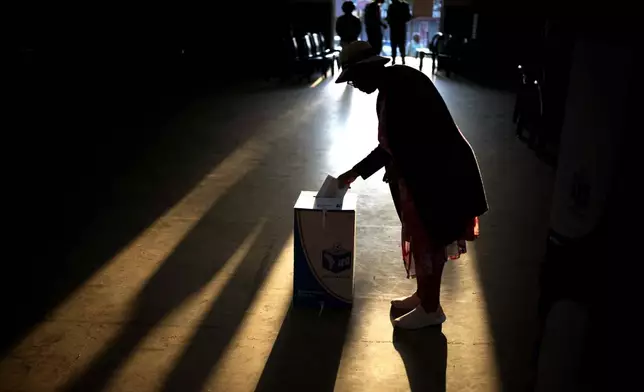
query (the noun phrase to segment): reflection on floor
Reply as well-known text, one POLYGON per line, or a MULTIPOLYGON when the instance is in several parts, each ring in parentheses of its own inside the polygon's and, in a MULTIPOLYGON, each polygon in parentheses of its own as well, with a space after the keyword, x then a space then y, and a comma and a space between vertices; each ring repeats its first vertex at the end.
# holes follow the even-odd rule
MULTIPOLYGON (((149 185, 147 176, 188 171, 203 163, 199 154, 220 157, 193 189, 109 260, 16 345, 0 363, 0 391, 155 391, 243 391, 306 390, 321 391, 426 390, 485 391, 524 389, 529 382, 536 313, 536 271, 542 257, 552 173, 514 138, 511 124, 512 96, 439 76, 434 78, 460 127, 478 153, 492 211, 482 219, 482 237, 465 257, 446 266, 442 299, 448 320, 443 327, 411 332, 393 331, 389 319, 389 299, 412 292, 415 282, 405 279, 399 256, 399 224, 385 185, 377 174, 368 181, 357 181, 352 190, 359 195, 356 302, 351 312, 290 308, 292 276, 292 205, 300 190, 315 190, 327 173, 338 174, 353 165, 376 145, 375 95, 367 96, 345 85, 334 85, 330 79, 313 88, 287 89, 240 94, 229 101, 236 115, 221 119, 207 100, 187 110, 169 126, 185 129, 192 139, 170 154, 152 154, 122 182, 122 193, 137 192, 149 185)), ((79 249, 72 257, 82 264, 87 249, 79 249)), ((113 209, 134 209, 145 206, 114 204, 113 209)), ((111 223, 108 215, 94 225, 108 227, 111 223)), ((94 239, 89 239, 83 246, 92 248, 94 239)))

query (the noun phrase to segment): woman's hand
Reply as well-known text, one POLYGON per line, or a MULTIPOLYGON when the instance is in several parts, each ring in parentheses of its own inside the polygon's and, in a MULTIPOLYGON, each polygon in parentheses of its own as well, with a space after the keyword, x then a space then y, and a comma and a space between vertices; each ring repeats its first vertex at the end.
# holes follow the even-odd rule
POLYGON ((342 189, 348 186, 355 181, 358 176, 358 175, 355 171, 351 170, 348 171, 342 174, 337 178, 338 182, 338 186, 341 190, 342 189))

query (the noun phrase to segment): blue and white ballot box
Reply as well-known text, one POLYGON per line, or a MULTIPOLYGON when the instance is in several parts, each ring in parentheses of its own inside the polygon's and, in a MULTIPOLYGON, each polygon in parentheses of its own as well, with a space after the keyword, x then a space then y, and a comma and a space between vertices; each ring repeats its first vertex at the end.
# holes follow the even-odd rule
POLYGON ((353 299, 356 226, 356 213, 357 195, 349 193, 340 197, 318 197, 319 193, 302 191, 296 203, 294 209, 294 304, 299 305, 310 305, 319 306, 322 301, 325 306, 340 307, 351 306, 353 299))

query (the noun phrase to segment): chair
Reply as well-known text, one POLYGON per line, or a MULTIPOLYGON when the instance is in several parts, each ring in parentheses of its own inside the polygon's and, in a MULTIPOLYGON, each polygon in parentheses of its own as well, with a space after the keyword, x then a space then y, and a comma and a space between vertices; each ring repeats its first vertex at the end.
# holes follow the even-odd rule
POLYGON ((333 62, 326 57, 321 55, 321 51, 314 45, 312 35, 310 34, 305 34, 301 39, 300 51, 302 58, 304 58, 312 64, 313 64, 315 69, 321 72, 326 79, 327 76, 327 70, 333 62))
POLYGON ((541 133, 543 113, 543 100, 540 82, 536 77, 536 72, 528 72, 524 67, 520 68, 521 76, 521 82, 519 88, 515 105, 514 118, 517 124, 516 131, 517 137, 523 138, 523 129, 528 130, 528 144, 531 148, 535 148, 541 137, 541 133))
POLYGON ((513 112, 512 121, 516 124, 518 120, 519 116, 519 112, 521 101, 521 91, 526 82, 527 75, 525 73, 522 65, 517 65, 517 77, 516 90, 517 94, 515 100, 515 104, 513 112))
POLYGON ((322 46, 325 51, 325 53, 333 53, 340 54, 338 53, 342 51, 340 50, 331 48, 330 49, 326 43, 326 41, 325 37, 323 33, 319 33, 319 36, 321 43, 322 46))
POLYGON ((320 45, 325 56, 332 58, 332 59, 336 64, 339 69, 340 67, 339 56, 340 50, 336 49, 329 48, 326 43, 326 38, 325 40, 324 34, 321 33, 317 36, 319 37, 320 45))
POLYGON ((311 51, 314 56, 322 56, 322 50, 320 47, 320 43, 319 36, 315 33, 308 33, 307 36, 309 37, 309 41, 311 45, 311 51))
POLYGON ((422 72, 423 66, 423 61, 426 56, 428 56, 432 55, 432 51, 428 48, 420 48, 416 49, 416 58, 420 58, 420 63, 419 68, 422 72))
POLYGON ((313 50, 315 55, 323 57, 327 60, 333 77, 335 70, 334 63, 338 61, 339 57, 338 54, 329 50, 323 45, 324 39, 322 35, 315 33, 311 34, 313 50))
POLYGON ((315 64, 313 62, 309 61, 307 55, 305 55, 303 50, 295 37, 291 37, 287 39, 288 55, 288 68, 291 72, 302 76, 306 76, 310 83, 311 80, 311 74, 313 73, 315 64))
POLYGON ((464 38, 456 38, 449 34, 450 35, 439 37, 437 40, 437 46, 436 65, 435 70, 445 70, 446 77, 450 77, 451 72, 455 70, 459 65, 461 50, 464 44, 465 40, 464 38))
POLYGON ((427 48, 420 48, 417 50, 416 57, 420 56, 420 64, 419 68, 422 72, 423 66, 423 61, 425 56, 432 56, 432 69, 434 73, 437 69, 437 59, 439 55, 439 50, 443 48, 439 48, 439 44, 442 44, 444 41, 444 36, 442 32, 439 32, 433 36, 427 48))

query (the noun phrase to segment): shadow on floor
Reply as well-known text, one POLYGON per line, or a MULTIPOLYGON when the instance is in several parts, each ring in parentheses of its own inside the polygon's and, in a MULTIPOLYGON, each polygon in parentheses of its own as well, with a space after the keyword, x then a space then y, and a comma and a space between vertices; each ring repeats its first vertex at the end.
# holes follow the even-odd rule
MULTIPOLYGON (((260 290, 275 261, 292 234, 292 207, 301 189, 306 189, 315 181, 314 162, 295 159, 287 165, 283 161, 283 151, 292 151, 298 141, 288 137, 300 124, 275 119, 275 113, 285 112, 285 107, 292 108, 299 95, 279 95, 290 99, 280 99, 264 108, 257 108, 253 103, 266 97, 261 95, 239 103, 239 110, 253 110, 253 116, 240 116, 241 120, 223 125, 218 134, 224 133, 227 145, 239 143, 249 129, 262 132, 261 144, 267 149, 257 147, 258 142, 244 149, 235 165, 226 165, 225 170, 209 177, 214 183, 198 189, 217 189, 218 196, 208 210, 199 219, 198 223, 180 238, 180 242, 160 264, 152 276, 146 280, 131 308, 122 332, 106 343, 104 349, 95 356, 82 373, 67 382, 61 391, 96 391, 104 389, 126 362, 134 358, 145 362, 145 355, 154 355, 138 349, 145 338, 154 336, 150 331, 168 326, 180 328, 182 347, 165 379, 153 381, 167 391, 186 391, 201 390, 240 327, 257 297, 264 294, 260 290), (168 317, 196 294, 208 302, 207 306, 192 304, 185 316, 168 321, 168 317), (214 280, 221 283, 216 290, 212 290, 214 280), (276 189, 280 192, 263 192, 276 189)), ((211 138, 212 128, 201 126, 205 130, 202 139, 189 141, 186 151, 204 149, 201 144, 220 151, 211 138)), ((190 202, 190 211, 199 211, 199 203, 210 201, 197 199, 190 202)), ((176 165, 184 162, 170 161, 176 165)), ((170 237, 177 235, 169 232, 170 237)))
MULTIPOLYGON (((19 173, 20 179, 13 185, 21 191, 14 194, 20 199, 14 207, 22 212, 11 226, 18 237, 12 244, 22 255, 21 262, 3 265, 5 279, 0 279, 2 297, 20 295, 21 301, 8 301, 3 308, 7 322, 0 343, 0 355, 4 356, 13 344, 89 277, 192 189, 207 173, 236 148, 237 141, 252 136, 252 127, 237 131, 235 139, 187 123, 181 112, 190 104, 191 96, 180 99, 172 99, 162 104, 145 106, 137 111, 114 106, 109 108, 109 125, 103 124, 103 118, 89 114, 77 119, 73 113, 61 113, 46 126, 35 124, 33 138, 40 138, 39 128, 49 130, 59 124, 67 131, 44 137, 25 160, 35 167, 43 167, 42 173, 19 173), (204 141, 204 137, 222 137, 222 143, 216 143, 220 154, 214 155, 209 143, 196 144, 194 140, 204 141)), ((222 115, 214 121, 204 117, 211 115, 200 109, 189 113, 191 121, 201 119, 223 129, 230 116, 222 115)), ((146 97, 151 101, 160 97, 146 97)))
POLYGON ((316 309, 299 308, 291 306, 278 335, 255 391, 267 392, 272 391, 333 391, 339 367, 343 347, 348 329, 350 310, 332 309, 324 309, 322 313, 316 309))
POLYGON ((158 105, 150 104, 138 112, 117 107, 108 107, 111 120, 108 126, 96 123, 101 121, 89 114, 69 125, 69 134, 56 133, 57 142, 48 144, 48 154, 40 155, 38 150, 29 158, 34 166, 47 167, 35 182, 33 173, 21 175, 28 186, 15 185, 21 189, 19 210, 23 212, 13 229, 22 238, 12 243, 24 256, 20 263, 8 263, 0 280, 0 294, 5 298, 18 295, 21 301, 7 301, 3 308, 7 323, 0 341, 0 354, 3 358, 15 343, 46 315, 195 187, 207 174, 252 136, 282 108, 279 103, 261 106, 256 103, 262 101, 260 94, 242 96, 235 90, 190 95, 158 105), (83 149, 74 148, 79 143, 88 145, 83 149), (75 128, 84 125, 83 132, 75 128))
MULTIPOLYGON (((493 211, 481 219, 489 219, 482 227, 481 232, 486 233, 489 238, 476 240, 476 257, 474 261, 485 301, 490 334, 494 344, 494 350, 499 379, 503 391, 528 391, 534 376, 534 357, 538 326, 537 309, 537 292, 538 263, 540 256, 540 236, 536 236, 531 239, 517 229, 518 223, 505 217, 492 216, 493 211), (512 256, 504 257, 497 256, 504 253, 512 256)), ((534 233, 546 233, 545 226, 534 217, 548 216, 547 203, 539 205, 525 197, 525 205, 530 205, 529 216, 523 219, 524 227, 531 226, 534 233)))
MULTIPOLYGON (((199 324, 196 334, 192 337, 166 380, 165 390, 200 390, 242 322, 266 275, 292 232, 292 219, 285 211, 290 211, 298 192, 292 189, 300 183, 292 178, 292 185, 282 183, 269 174, 273 169, 259 168, 249 173, 223 195, 166 259, 141 290, 123 332, 106 344, 106 349, 98 354, 83 373, 68 382, 62 391, 98 391, 104 388, 152 329, 164 325, 164 319, 194 294, 200 291, 213 280, 239 249, 248 249, 230 276, 218 276, 224 279, 223 287, 209 308, 193 322, 199 324), (258 195, 255 188, 266 189, 269 182, 282 187, 279 195, 258 195)), ((180 325, 187 325, 187 320, 179 320, 180 325)))
POLYGON ((465 80, 461 82, 449 82, 444 80, 437 84, 455 120, 475 151, 483 178, 490 210, 481 217, 481 236, 473 245, 471 262, 476 272, 487 316, 487 324, 494 350, 494 357, 500 389, 504 391, 525 391, 531 389, 530 383, 533 377, 535 340, 538 326, 537 309, 539 264, 543 260, 548 229, 553 179, 552 169, 540 162, 516 139, 512 122, 512 111, 515 101, 515 95, 478 86, 465 80))
POLYGON ((411 392, 438 392, 446 390, 447 343, 440 326, 413 331, 407 331, 396 328, 393 333, 393 344, 403 360, 409 383, 411 392))

